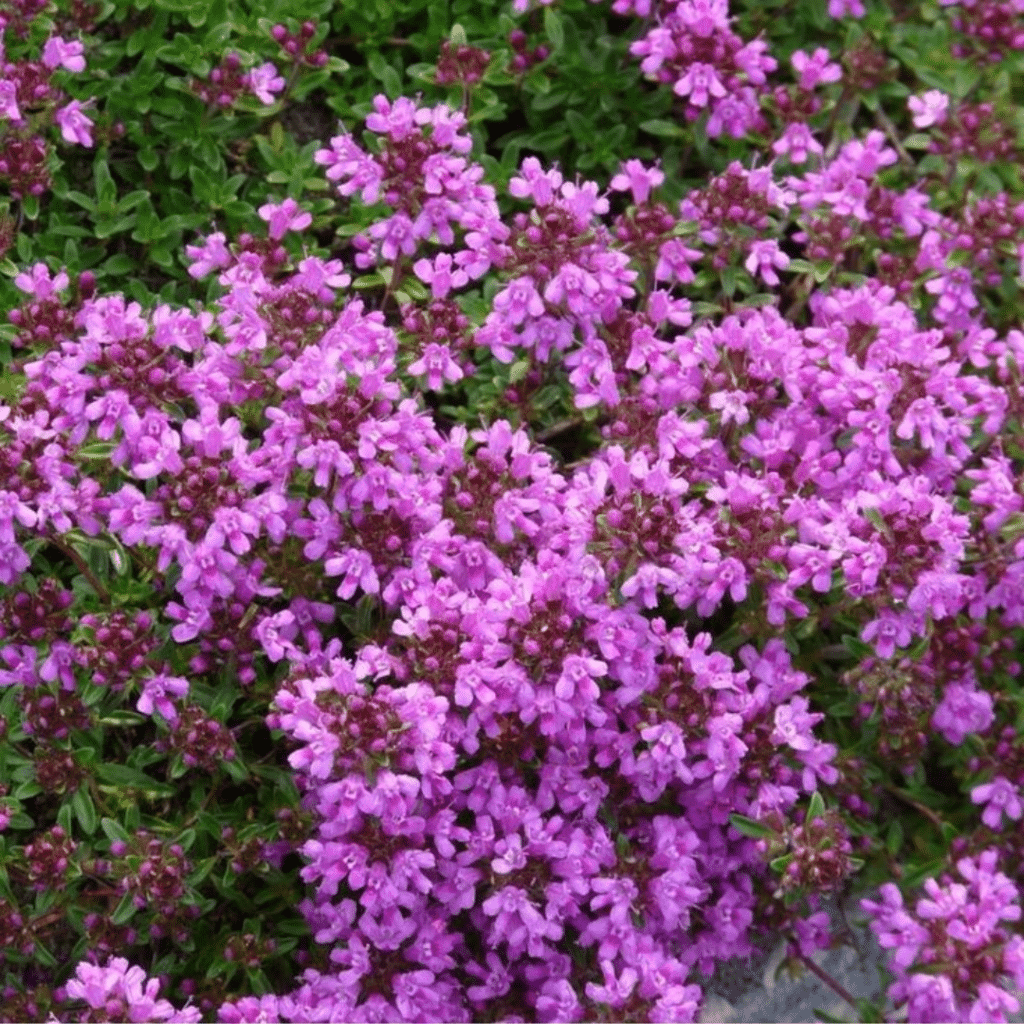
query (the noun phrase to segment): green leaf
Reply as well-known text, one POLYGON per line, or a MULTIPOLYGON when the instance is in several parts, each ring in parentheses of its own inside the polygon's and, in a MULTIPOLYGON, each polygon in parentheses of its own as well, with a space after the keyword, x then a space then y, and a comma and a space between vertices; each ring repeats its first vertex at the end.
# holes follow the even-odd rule
POLYGON ((899 852, 902 847, 904 839, 904 831, 902 823, 897 819, 892 822, 888 830, 886 838, 886 848, 889 854, 895 857, 899 852))
POLYGON ((837 1016, 820 1008, 815 1007, 814 1012, 820 1021, 824 1022, 824 1024, 848 1024, 845 1018, 837 1016))
POLYGON ((98 822, 96 810, 88 790, 81 786, 72 796, 71 804, 79 823, 86 834, 91 835, 96 831, 98 822))
POLYGON ((120 213, 124 214, 138 206, 144 201, 149 202, 149 193, 147 190, 139 189, 128 193, 119 200, 117 204, 117 208, 120 213))
POLYGON ((245 973, 250 986, 253 992, 257 995, 264 995, 273 992, 273 987, 266 975, 261 969, 247 969, 245 973))
POLYGON ((727 298, 731 298, 735 293, 737 287, 739 276, 739 272, 737 268, 732 266, 727 266, 722 269, 720 273, 723 293, 727 298))
POLYGON ((568 141, 570 134, 565 125, 559 124, 546 129, 531 136, 526 141, 526 146, 542 152, 557 150, 568 141))
POLYGON ((859 660, 867 658, 874 657, 875 653, 874 647, 855 636, 849 635, 844 635, 841 639, 841 644, 855 657, 859 660))
POLYGON ((207 878, 219 860, 219 856, 215 855, 205 859, 199 862, 196 868, 188 877, 188 884, 193 887, 197 886, 207 878))
POLYGON ((243 782, 249 779, 249 773, 246 767, 236 759, 222 761, 221 766, 228 776, 233 780, 237 782, 243 782))
POLYGON ((738 813, 732 813, 729 820, 733 828, 741 834, 752 839, 760 839, 777 838, 778 833, 769 827, 753 819, 738 813))
POLYGON ((211 837, 220 842, 222 830, 222 826, 214 816, 207 811, 199 811, 196 816, 196 821, 203 830, 211 837))
POLYGON ((876 507, 868 507, 864 508, 863 513, 866 519, 871 523, 882 533, 891 540, 893 536, 891 528, 881 513, 876 507))
POLYGON ((237 685, 230 681, 218 687, 214 694, 207 710, 212 717, 222 721, 226 719, 235 703, 240 698, 241 693, 237 685))
POLYGON ((20 374, 10 373, 6 371, 0 373, 0 398, 7 402, 12 402, 16 400, 21 393, 26 383, 27 378, 20 374))
POLYGON ((125 253, 116 253, 97 268, 106 275, 113 277, 121 277, 136 269, 137 265, 136 261, 130 256, 125 253))
POLYGON ((856 1020, 869 1024, 882 1024, 886 1019, 886 1009, 884 1003, 881 1001, 876 1002, 869 998, 858 999, 855 1005, 857 1011, 856 1020))
POLYGON ((540 95, 546 95, 551 91, 552 87, 551 80, 543 70, 539 68, 533 68, 524 80, 524 87, 527 92, 540 95))
POLYGON ((384 90, 391 99, 395 98, 402 92, 402 81, 400 76, 379 51, 374 51, 368 55, 366 62, 369 72, 383 85, 384 90))
POLYGON ((113 208, 117 200, 117 187, 110 172, 105 154, 101 154, 94 163, 94 173, 95 189, 98 200, 98 210, 102 213, 108 214, 104 207, 113 208))
POLYGON ((251 218, 255 216, 255 209, 251 204, 241 200, 231 200, 223 204, 223 210, 227 216, 235 218, 251 218))
POLYGON ((544 23, 545 31, 554 51, 559 52, 564 48, 565 38, 561 19, 552 6, 544 8, 544 23))
POLYGON ((903 140, 903 144, 906 149, 912 149, 925 150, 929 149, 932 143, 932 139, 930 134, 921 132, 923 133, 915 133, 908 136, 903 140))
POLYGON ((115 909, 110 919, 113 924, 118 925, 124 925, 134 916, 138 908, 136 908, 133 895, 129 892, 124 895, 115 909))
POLYGON ((12 794, 15 799, 20 800, 27 800, 44 792, 43 787, 34 779, 23 782, 15 788, 12 794))
POLYGON ((687 134, 681 126, 673 122, 660 119, 650 119, 640 123, 638 127, 649 134, 662 138, 677 139, 685 136, 687 134))
POLYGON ((221 49, 230 37, 234 27, 231 22, 227 21, 212 26, 205 36, 203 44, 203 49, 208 52, 215 52, 221 49))
MULTIPOLYGON (((146 721, 146 717, 138 713, 125 710, 115 710, 100 719, 100 724, 104 726, 131 727, 142 724, 146 721)), ((138 590, 132 596, 132 590, 128 590, 129 595, 134 597, 134 603, 144 595, 149 593, 148 588, 144 590, 138 590)))
POLYGON ((520 360, 512 364, 509 374, 510 383, 516 384, 522 381, 526 376, 530 368, 530 361, 528 360, 520 360))
POLYGON ((811 262, 805 259, 799 258, 791 258, 787 269, 791 272, 796 273, 800 273, 813 274, 816 266, 811 262))
POLYGON ((352 285, 353 288, 363 290, 378 287, 384 284, 384 280, 380 273, 374 273, 363 275, 353 280, 352 285))
POLYGON ((96 205, 92 198, 82 192, 75 190, 69 190, 60 195, 60 199, 67 199, 85 209, 91 213, 95 213, 96 209, 96 205))
POLYGON ((194 164, 188 168, 188 175, 192 183, 195 199, 205 205, 212 204, 216 193, 216 186, 210 175, 205 170, 194 164))
POLYGON ((252 764, 251 769, 253 775, 272 783, 276 792, 280 796, 293 803, 297 803, 299 799, 299 793, 291 773, 279 767, 271 765, 252 764))
POLYGON ((564 113, 564 117, 565 121, 577 142, 583 143, 587 143, 591 141, 595 133, 593 124, 576 111, 568 108, 564 113))
POLYGON ((424 302, 430 299, 431 294, 424 284, 417 279, 411 277, 406 279, 401 289, 406 293, 408 299, 418 302, 424 302))
POLYGON ((125 231, 135 226, 136 221, 136 214, 131 214, 127 216, 114 219, 102 219, 97 221, 94 228, 95 237, 103 239, 125 231))
POLYGON ((931 634, 919 638, 906 650, 906 656, 913 661, 920 661, 929 650, 931 643, 931 634))
POLYGON ((70 802, 65 802, 59 809, 57 815, 57 824, 61 826, 69 836, 72 832, 72 818, 73 814, 70 802))
POLYGON ((161 796, 172 796, 176 791, 174 787, 157 781, 139 770, 125 765, 113 764, 101 764, 96 766, 96 775, 103 782, 109 785, 134 789, 161 796))
POLYGON ((168 233, 164 222, 160 220, 148 197, 138 208, 136 215, 136 227, 131 236, 134 241, 149 244, 162 238, 168 233))
POLYGON ((811 797, 805 819, 807 823, 811 822, 823 815, 825 811, 825 805, 822 797, 820 791, 816 790, 811 797))
POLYGON ((120 823, 108 817, 103 817, 100 821, 100 826, 107 837, 112 841, 130 842, 130 836, 120 823))
POLYGON ((32 951, 32 958, 43 966, 51 969, 58 968, 59 965, 57 960, 49 950, 36 939, 32 951))

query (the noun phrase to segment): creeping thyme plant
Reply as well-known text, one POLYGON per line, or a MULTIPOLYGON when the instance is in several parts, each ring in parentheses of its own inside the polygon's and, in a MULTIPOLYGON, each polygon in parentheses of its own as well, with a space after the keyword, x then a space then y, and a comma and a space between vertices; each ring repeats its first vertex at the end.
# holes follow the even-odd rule
POLYGON ((1020 173, 1024 10, 1018 0, 882 5, 870 0, 595 0, 372 3, 7 0, 0 4, 0 242, 6 322, 0 342, 0 1021, 695 1021, 721 964, 785 941, 794 969, 849 938, 829 908, 853 895, 887 957, 884 995, 848 1007, 858 1020, 996 1021, 1018 1013, 1024 980, 1024 750, 1020 647, 1024 617, 1023 185, 1020 173))

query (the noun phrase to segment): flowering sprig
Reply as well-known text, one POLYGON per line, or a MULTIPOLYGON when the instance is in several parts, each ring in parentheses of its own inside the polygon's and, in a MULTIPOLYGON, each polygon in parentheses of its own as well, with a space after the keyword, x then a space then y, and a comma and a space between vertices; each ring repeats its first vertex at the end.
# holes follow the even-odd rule
POLYGON ((1008 930, 1020 918, 1019 893, 1012 881, 998 869, 998 851, 987 850, 975 858, 965 857, 957 861, 958 880, 951 876, 924 881, 924 893, 912 911, 907 909, 899 889, 890 882, 881 887, 881 901, 863 900, 862 905, 883 948, 892 950, 890 965, 895 977, 887 994, 897 1007, 905 1007, 909 1019, 931 1020, 1004 1021, 1019 1010, 1019 1000, 1006 989, 1009 981, 1019 989, 1024 978, 1024 942, 1008 930))
POLYGON ((177 1010, 167 1000, 159 998, 160 981, 147 977, 142 967, 132 965, 123 957, 111 957, 104 967, 83 962, 77 966, 75 977, 65 985, 65 1001, 84 1001, 90 1009, 88 1014, 77 1019, 91 1021, 108 1021, 115 1018, 130 1021, 157 1021, 169 1024, 195 1024, 202 1019, 201 1011, 195 1007, 177 1010))
POLYGON ((211 107, 226 109, 232 108, 243 94, 248 93, 265 105, 273 105, 277 100, 276 94, 283 91, 286 84, 284 78, 280 77, 274 64, 269 62, 244 70, 241 55, 232 52, 227 54, 219 65, 211 70, 206 79, 192 79, 191 86, 193 92, 211 107))
POLYGON ((83 43, 52 33, 43 44, 41 52, 28 53, 16 59, 0 45, 0 139, 4 151, 0 159, 0 176, 15 199, 35 201, 51 188, 49 127, 56 125, 64 142, 89 147, 93 145, 93 123, 87 115, 85 105, 69 98, 59 85, 63 72, 81 73, 86 67, 83 43))
POLYGON ((714 138, 726 132, 735 139, 763 127, 764 121, 759 109, 759 94, 777 63, 767 52, 767 43, 759 39, 745 42, 731 30, 727 1, 682 0, 678 3, 657 4, 662 10, 658 25, 630 47, 630 52, 641 59, 641 70, 649 77, 672 86, 673 93, 685 101, 684 115, 690 122, 707 113, 706 132, 714 138))

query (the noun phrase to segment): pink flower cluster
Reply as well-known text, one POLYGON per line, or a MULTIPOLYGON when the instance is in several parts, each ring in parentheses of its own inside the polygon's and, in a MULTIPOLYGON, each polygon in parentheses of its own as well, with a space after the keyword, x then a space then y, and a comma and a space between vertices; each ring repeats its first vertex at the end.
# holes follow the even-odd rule
MULTIPOLYGON (((770 73, 776 69, 777 63, 767 52, 767 44, 761 39, 745 42, 731 30, 727 0, 666 0, 655 5, 659 8, 658 24, 629 48, 634 55, 641 58, 641 68, 649 78, 672 85, 673 92, 684 100, 686 118, 693 121, 707 111, 707 133, 713 137, 726 133, 737 139, 765 124, 759 109, 759 98, 770 73)), ((619 0, 612 6, 616 13, 652 14, 651 5, 619 0)))
MULTIPOLYGON (((24 531, 81 529, 150 552, 160 573, 174 568, 173 596, 162 613, 176 642, 193 645, 192 672, 203 672, 231 654, 244 681, 254 656, 289 662, 271 721, 296 741, 291 759, 319 828, 304 848, 312 894, 303 909, 338 971, 315 990, 342 1014, 468 1019, 506 1004, 514 989, 532 992, 520 1012, 573 1018, 607 998, 651 1019, 693 1019, 702 997, 690 973, 750 949, 756 878, 765 868, 748 841, 732 832, 721 807, 784 809, 838 775, 798 692, 807 684, 778 641, 730 657, 648 613, 654 591, 668 586, 680 608, 697 599, 707 615, 728 591, 742 601, 745 568, 708 538, 697 555, 709 568, 689 598, 678 587, 691 572, 676 561, 672 519, 703 532, 701 511, 685 502, 683 459, 707 450, 707 441, 677 421, 667 449, 615 445, 567 479, 524 433, 501 421, 482 431, 442 433, 396 378, 399 339, 379 314, 332 298, 348 282, 338 266, 311 257, 282 270, 275 246, 301 213, 285 204, 266 209, 270 244, 214 248, 226 294, 217 313, 142 309, 116 296, 81 300, 57 347, 24 363, 29 385, 16 406, 4 409, 6 566, 17 584, 24 531), (345 657, 320 631, 333 616, 332 598, 375 597, 393 624, 390 635, 345 657), (74 453, 95 440, 108 441, 122 480, 105 491, 74 453), (281 582, 305 564, 327 583, 310 600, 282 593, 281 582), (258 441, 246 441, 234 409, 261 402, 258 441), (567 953, 578 944, 593 951, 599 971, 580 974, 567 953), (253 602, 262 609, 248 630, 240 622, 253 602), (466 925, 483 943, 477 955, 465 944, 466 925)), ((5 682, 33 694, 56 680, 69 687, 91 651, 59 639, 60 625, 44 650, 10 637, 5 682)), ((592 185, 572 186, 531 162, 515 188, 578 232, 605 208, 592 185)), ((146 661, 126 678, 141 693, 137 707, 172 724, 193 714, 185 681, 146 661)), ((146 877, 123 876, 137 903, 166 916, 182 900, 182 869, 162 847, 146 877)), ((554 274, 543 287, 551 317, 589 318, 593 264, 580 250, 577 276, 554 274)), ((67 301, 63 283, 38 269, 22 281, 32 303, 67 301)), ((624 256, 613 254, 597 284, 619 303, 629 297, 624 256)), ((524 233, 507 258, 533 267, 541 251, 524 233)), ((673 305, 665 295, 653 307, 665 323, 673 305)))
POLYGON ((1020 1009, 1019 1000, 994 981, 1006 975, 1019 990, 1024 984, 1024 939, 1008 930, 1021 916, 1018 888, 998 868, 998 853, 989 849, 976 857, 963 857, 955 863, 959 878, 926 879, 923 894, 912 911, 906 908, 901 892, 890 882, 882 886, 879 901, 862 900, 862 908, 870 914, 872 928, 884 949, 892 950, 890 965, 896 976, 887 994, 897 1008, 903 1008, 910 1021, 1002 1022, 1020 1009))
POLYGON ((170 1024, 197 1024, 203 1015, 196 1007, 177 1010, 166 1000, 158 998, 160 984, 158 980, 148 978, 141 967, 131 966, 123 957, 111 957, 103 967, 85 962, 78 964, 75 976, 65 987, 66 999, 84 1001, 93 1011, 77 1018, 82 1021, 106 1022, 115 1019, 131 1022, 166 1022, 170 1024))
POLYGON ((51 126, 57 126, 64 142, 89 147, 93 144, 92 123, 83 104, 68 97, 58 83, 65 72, 80 73, 86 68, 82 42, 66 40, 58 35, 49 35, 39 54, 27 53, 16 58, 4 49, 4 24, 0 30, 0 177, 14 198, 37 197, 48 191, 51 185, 48 165, 50 149, 47 132, 51 126))
POLYGON ((194 79, 191 84, 192 89, 198 97, 211 106, 226 109, 232 107, 242 95, 247 93, 254 96, 262 103, 269 106, 277 102, 277 94, 285 89, 286 82, 278 73, 274 64, 269 62, 243 71, 241 57, 235 53, 228 53, 219 66, 213 68, 205 80, 194 79))

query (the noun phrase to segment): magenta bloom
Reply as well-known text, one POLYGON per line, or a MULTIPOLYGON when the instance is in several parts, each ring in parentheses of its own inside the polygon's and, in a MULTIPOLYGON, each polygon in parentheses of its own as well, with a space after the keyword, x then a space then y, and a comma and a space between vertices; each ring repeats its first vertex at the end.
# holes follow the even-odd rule
POLYGON ((66 142, 78 144, 87 147, 91 147, 93 143, 91 132, 93 125, 92 121, 84 114, 81 103, 76 99, 61 107, 57 108, 55 115, 55 119, 61 130, 62 137, 66 142))
POLYGON ((135 707, 140 713, 151 715, 155 709, 167 722, 174 722, 178 717, 177 712, 169 696, 180 697, 186 696, 189 690, 189 682, 183 678, 158 674, 144 680, 142 686, 143 691, 135 707))
POLYGON ((513 325, 521 325, 527 316, 540 317, 545 311, 544 301, 538 292, 531 277, 524 276, 515 279, 493 298, 493 309, 502 315, 503 319, 513 325))
POLYGON ((688 66, 686 73, 675 84, 673 90, 676 95, 689 98, 689 102, 696 107, 706 107, 711 97, 720 98, 726 96, 726 89, 718 75, 716 68, 711 65, 695 62, 688 66))
POLYGON ((465 285, 469 279, 468 274, 458 266, 453 264, 453 257, 447 253, 439 253, 432 263, 426 259, 420 259, 415 263, 413 268, 418 278, 426 284, 431 286, 432 294, 435 299, 445 298, 452 289, 465 285))
POLYGON ((749 255, 744 264, 749 273, 754 275, 759 273, 767 285, 774 286, 779 284, 779 278, 774 268, 783 269, 789 267, 790 259, 780 248, 777 242, 773 239, 752 241, 749 255))
POLYGON ((646 168, 639 160, 632 159, 624 162, 621 166, 621 171, 610 180, 610 187, 615 191, 631 191, 635 204, 641 204, 646 202, 652 190, 664 182, 664 173, 657 167, 646 168))
POLYGON ((245 75, 243 79, 244 83, 250 92, 266 105, 272 105, 275 101, 274 93, 283 91, 286 84, 285 79, 278 75, 276 67, 271 62, 266 62, 258 68, 254 68, 245 75))
POLYGON ((127 959, 112 956, 104 967, 86 962, 79 963, 74 978, 68 981, 65 991, 68 999, 84 1001, 92 1008, 103 1012, 103 1019, 114 1019, 132 1022, 167 1022, 171 1024, 195 1024, 202 1019, 202 1011, 196 1006, 177 1011, 169 1001, 157 998, 160 986, 158 978, 148 978, 141 966, 129 966, 127 959))
POLYGON ((867 624, 862 631, 861 636, 864 641, 873 642, 878 656, 882 658, 891 658, 897 647, 907 647, 914 636, 907 616, 898 614, 889 609, 883 609, 881 615, 867 624))
POLYGON ((971 792, 972 803, 986 805, 982 815, 982 821, 993 830, 999 828, 1003 814, 1012 821, 1018 821, 1024 812, 1024 805, 1021 801, 1019 789, 1003 776, 996 776, 991 782, 977 786, 971 792))
POLYGON ((5 79, 0 79, 0 118, 17 123, 22 121, 21 113, 17 103, 17 86, 15 82, 5 79))
POLYGON ((52 70, 61 67, 73 72, 80 72, 84 70, 86 65, 82 55, 84 48, 82 43, 77 41, 68 42, 57 35, 47 40, 43 49, 42 60, 44 65, 52 70))
POLYGON ((267 222, 269 226, 268 231, 269 237, 276 241, 283 237, 286 232, 290 231, 299 232, 308 227, 312 222, 312 215, 306 211, 302 210, 294 199, 288 198, 279 204, 269 203, 262 206, 258 209, 259 216, 267 222))
POLYGON ((842 70, 837 63, 831 62, 828 50, 824 48, 818 48, 810 55, 801 50, 794 52, 791 58, 791 63, 795 71, 800 75, 799 84, 801 89, 808 90, 815 88, 818 84, 825 84, 839 81, 842 76, 842 70))
POLYGON ((62 270, 55 276, 51 277, 50 271, 44 263, 38 262, 28 270, 20 272, 14 279, 15 285, 22 291, 32 296, 37 300, 42 300, 52 297, 54 293, 65 290, 69 284, 69 278, 66 272, 62 270))
POLYGON ((463 379, 462 369, 452 356, 452 350, 450 346, 431 343, 424 348, 423 353, 409 368, 409 372, 415 377, 427 377, 427 388, 433 391, 438 391, 447 383, 453 384, 463 379))
POLYGON ((945 122, 950 100, 948 95, 938 90, 932 89, 919 96, 910 96, 907 102, 908 107, 912 114, 915 127, 923 129, 945 122))
POLYGON ((209 275, 213 270, 222 269, 230 265, 231 261, 231 256, 225 244, 226 240, 225 235, 220 232, 215 232, 202 240, 202 244, 197 246, 187 245, 185 250, 188 257, 193 261, 187 270, 190 276, 196 279, 200 279, 209 275))

